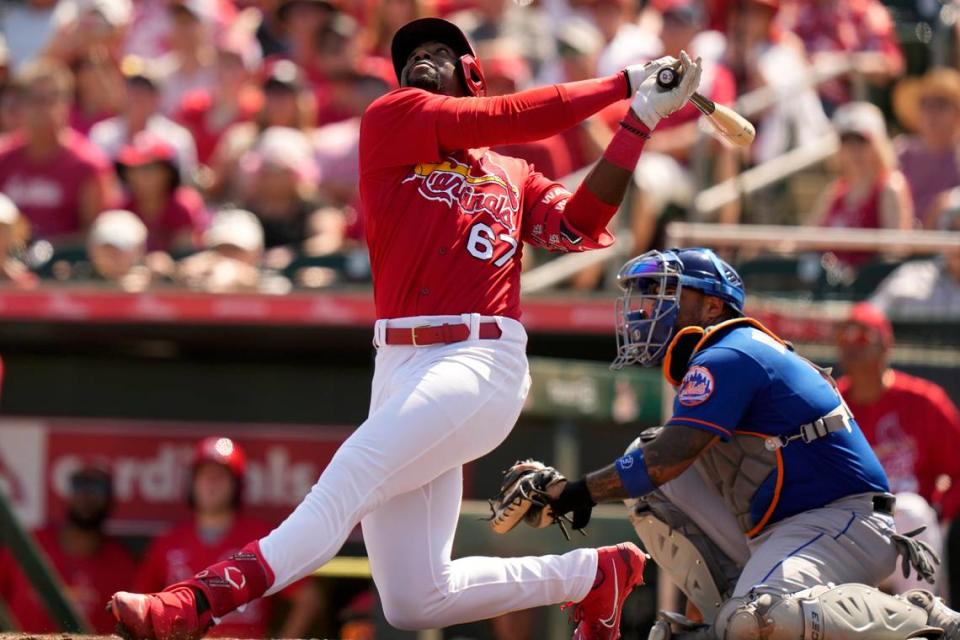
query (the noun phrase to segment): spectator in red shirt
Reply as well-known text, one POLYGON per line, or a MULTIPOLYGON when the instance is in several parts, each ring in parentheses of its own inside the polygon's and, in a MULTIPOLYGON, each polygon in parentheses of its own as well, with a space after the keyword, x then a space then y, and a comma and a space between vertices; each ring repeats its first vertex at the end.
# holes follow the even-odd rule
MULTIPOLYGON (((815 66, 821 62, 830 63, 833 58, 852 59, 858 71, 880 85, 884 84, 904 74, 905 63, 896 38, 895 26, 889 10, 880 0, 805 0, 791 3, 783 16, 783 26, 801 38, 815 66)), ((848 84, 838 80, 821 85, 820 94, 828 105, 834 108, 850 99, 848 84)))
POLYGON ((314 96, 306 84, 306 79, 302 70, 289 60, 280 60, 272 65, 261 86, 264 96, 263 106, 252 122, 240 122, 230 127, 223 135, 210 162, 211 180, 206 190, 207 197, 216 201, 236 201, 240 195, 238 180, 238 163, 241 157, 256 146, 263 132, 273 126, 296 128, 308 134, 315 122, 316 105, 314 96))
MULTIPOLYGON (((270 526, 242 514, 244 477, 246 470, 246 455, 233 440, 223 437, 210 437, 198 443, 191 469, 189 502, 194 514, 192 520, 176 526, 166 534, 155 539, 148 550, 136 578, 134 590, 150 592, 159 590, 169 583, 189 578, 210 564, 223 560, 240 550, 249 539, 264 537, 270 530, 270 526)), ((319 607, 315 589, 310 581, 300 581, 280 593, 290 600, 292 607, 282 628, 273 635, 269 630, 272 610, 277 598, 260 599, 227 616, 206 634, 212 637, 263 638, 268 637, 296 638, 304 636, 319 607)))
MULTIPOLYGON (((105 534, 103 526, 112 508, 112 481, 109 472, 97 466, 85 466, 70 474, 66 521, 43 529, 36 533, 36 541, 66 588, 67 597, 96 633, 109 635, 115 628, 115 618, 103 608, 103 601, 127 580, 136 570, 134 559, 128 550, 114 538, 105 534)), ((0 601, 5 602, 19 629, 29 633, 51 633, 61 631, 61 626, 51 618, 41 600, 9 551, 3 550, 0 554, 0 601)))
POLYGON ((898 501, 895 517, 900 531, 909 531, 914 523, 928 526, 928 541, 935 544, 940 539, 937 518, 927 505, 932 505, 944 521, 952 520, 960 507, 960 413, 941 386, 893 369, 888 364, 893 341, 892 327, 881 311, 866 303, 857 304, 838 333, 839 363, 845 374, 838 382, 839 389, 867 439, 874 449, 889 478, 891 490, 898 494, 917 494, 898 501))
POLYGON ((175 162, 175 152, 172 146, 150 132, 140 132, 131 143, 120 150, 117 160, 120 176, 128 188, 128 194, 124 207, 142 219, 148 229, 147 250, 152 251, 177 252, 198 248, 207 222, 207 216, 201 195, 190 187, 180 184, 179 174, 175 162))
MULTIPOLYGON (((840 140, 840 148, 835 160, 839 176, 823 191, 811 217, 811 224, 824 227, 876 229, 880 228, 911 229, 914 223, 912 202, 906 180, 897 167, 897 162, 881 111, 875 105, 864 102, 854 102, 841 106, 834 115, 834 125, 840 140)), ((872 254, 865 252, 837 252, 836 256, 843 265, 856 266, 868 260, 872 254)))
POLYGON ((31 224, 33 236, 61 243, 82 242, 82 232, 96 215, 116 199, 116 179, 108 160, 100 151, 67 126, 71 97, 73 93, 73 78, 68 69, 56 62, 44 59, 27 64, 18 79, 24 102, 24 129, 0 146, 0 190, 12 199, 31 224))
POLYGON ((229 127, 237 123, 250 121, 262 107, 262 94, 252 83, 253 75, 259 67, 258 56, 249 53, 250 43, 227 40, 217 49, 215 81, 211 86, 193 91, 186 95, 180 105, 175 119, 190 131, 195 141, 198 159, 203 166, 209 164, 218 143, 229 127))

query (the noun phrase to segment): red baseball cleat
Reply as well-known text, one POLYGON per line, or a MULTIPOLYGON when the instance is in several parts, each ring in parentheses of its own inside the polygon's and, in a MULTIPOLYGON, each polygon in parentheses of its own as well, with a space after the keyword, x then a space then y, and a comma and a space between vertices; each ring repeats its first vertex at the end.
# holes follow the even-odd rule
POLYGON ((619 545, 599 548, 597 577, 593 587, 584 599, 578 603, 569 603, 563 607, 574 606, 572 618, 578 625, 573 636, 573 640, 616 640, 620 638, 620 621, 624 602, 635 586, 643 584, 643 571, 647 557, 635 544, 628 542, 619 545))
POLYGON ((198 615, 195 592, 191 587, 174 585, 170 590, 152 594, 141 594, 125 592, 118 592, 113 595, 107 605, 117 620, 116 633, 126 640, 196 640, 202 637, 213 624, 213 618, 210 610, 198 615))

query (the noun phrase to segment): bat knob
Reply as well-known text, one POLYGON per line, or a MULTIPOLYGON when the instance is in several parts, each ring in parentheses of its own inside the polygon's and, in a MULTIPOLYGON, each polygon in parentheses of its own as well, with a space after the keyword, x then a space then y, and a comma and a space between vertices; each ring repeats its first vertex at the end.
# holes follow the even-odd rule
POLYGON ((678 71, 672 67, 667 66, 661 69, 657 73, 657 83, 660 88, 666 90, 672 89, 678 85, 680 79, 680 75, 678 71))

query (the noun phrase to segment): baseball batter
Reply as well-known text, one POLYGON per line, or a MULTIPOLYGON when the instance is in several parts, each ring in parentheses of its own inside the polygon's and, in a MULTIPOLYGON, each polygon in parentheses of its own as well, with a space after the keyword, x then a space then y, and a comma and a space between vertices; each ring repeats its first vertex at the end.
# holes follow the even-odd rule
POLYGON ((307 497, 277 529, 230 558, 156 594, 115 593, 110 604, 125 637, 141 639, 196 639, 225 614, 316 570, 335 555, 354 526, 361 521, 373 575, 388 622, 404 629, 439 627, 553 603, 574 602, 579 638, 617 638, 622 602, 641 578, 645 557, 632 543, 547 557, 450 559, 461 499, 462 465, 496 448, 513 428, 529 388, 525 331, 518 320, 522 242, 558 251, 582 251, 612 244, 606 225, 618 208, 644 144, 658 120, 680 108, 697 87, 701 65, 682 54, 683 82, 671 91, 658 88, 654 75, 671 57, 609 77, 536 89, 509 96, 485 98, 483 72, 466 37, 451 23, 427 17, 400 28, 392 43, 393 62, 401 87, 372 104, 362 120, 360 139, 361 184, 378 317, 373 336, 377 351, 369 418, 346 440, 307 497), (529 141, 560 133, 626 95, 633 104, 602 158, 574 194, 546 178, 524 161, 490 152, 488 146, 529 141))
MULTIPOLYGON (((594 503, 627 498, 632 522, 647 550, 695 604, 706 625, 675 614, 666 614, 650 633, 653 640, 671 638, 851 640, 857 638, 903 639, 916 636, 960 638, 960 617, 927 590, 915 589, 895 598, 872 588, 892 573, 900 554, 905 574, 910 567, 931 582, 936 559, 925 545, 894 531, 894 503, 885 474, 828 373, 796 354, 790 346, 743 312, 745 292, 739 274, 707 248, 649 252, 626 263, 618 277, 624 293, 617 307, 619 356, 614 366, 663 364, 664 376, 678 391, 668 424, 644 434, 613 464, 570 483, 552 469, 526 465, 532 495, 546 496, 543 505, 531 501, 527 522, 544 523, 540 509, 554 518, 573 512, 574 526, 584 526, 594 503)), ((503 517, 518 518, 504 505, 503 517)))

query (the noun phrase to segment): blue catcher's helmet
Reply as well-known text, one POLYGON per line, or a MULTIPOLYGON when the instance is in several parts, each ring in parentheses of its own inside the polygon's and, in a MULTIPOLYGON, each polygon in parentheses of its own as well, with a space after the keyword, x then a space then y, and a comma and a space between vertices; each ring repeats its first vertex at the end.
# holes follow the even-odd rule
POLYGON ((650 251, 627 262, 618 273, 618 283, 623 293, 616 306, 618 353, 612 367, 618 369, 628 364, 656 365, 661 361, 675 332, 681 292, 684 286, 721 299, 738 314, 743 314, 745 291, 742 280, 737 272, 708 248, 687 248, 664 251, 650 251))

